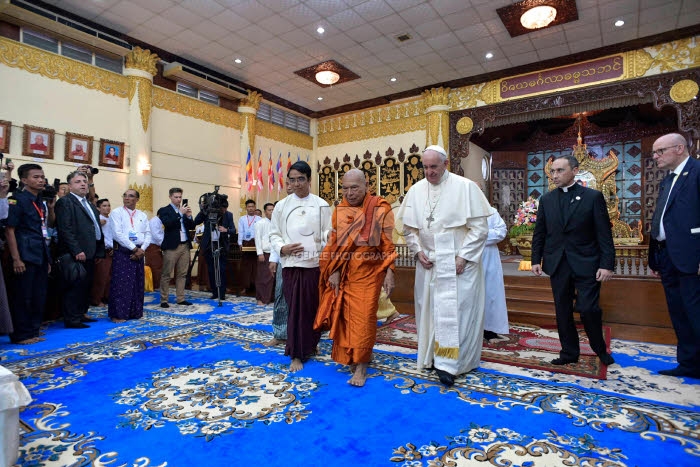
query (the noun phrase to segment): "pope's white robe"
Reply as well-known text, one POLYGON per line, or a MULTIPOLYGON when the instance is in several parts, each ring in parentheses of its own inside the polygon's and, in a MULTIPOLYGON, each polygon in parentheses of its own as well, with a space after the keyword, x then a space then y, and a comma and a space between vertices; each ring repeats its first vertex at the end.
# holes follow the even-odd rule
POLYGON ((418 369, 435 367, 457 376, 479 366, 483 335, 484 305, 484 281, 481 258, 488 232, 487 218, 494 211, 477 185, 472 181, 446 171, 438 185, 433 185, 424 179, 415 184, 408 192, 397 214, 403 224, 406 243, 414 255, 422 251, 434 265, 431 269, 425 269, 417 260, 414 293, 415 312, 418 335, 418 369), (462 274, 457 276, 455 261, 456 255, 466 260, 467 264, 462 274))
POLYGON ((482 257, 485 279, 485 308, 484 329, 499 334, 508 334, 509 330, 503 273, 500 255, 497 244, 507 236, 507 227, 500 215, 496 212, 488 218, 488 235, 482 257))

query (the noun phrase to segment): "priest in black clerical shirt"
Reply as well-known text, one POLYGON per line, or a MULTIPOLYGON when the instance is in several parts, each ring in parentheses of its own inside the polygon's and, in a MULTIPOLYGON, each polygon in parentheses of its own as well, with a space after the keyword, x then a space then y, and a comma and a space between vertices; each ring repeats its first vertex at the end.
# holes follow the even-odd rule
POLYGON ((562 348, 560 356, 551 362, 557 366, 577 362, 580 354, 579 341, 573 314, 579 311, 591 347, 605 365, 613 364, 614 360, 607 350, 602 331, 602 312, 599 305, 601 283, 613 277, 615 253, 609 217, 602 192, 584 187, 576 183, 575 177, 578 172, 578 160, 572 155, 564 155, 553 161, 551 168, 552 179, 557 188, 542 196, 540 201, 532 244, 532 272, 539 276, 544 272, 549 275, 554 296, 558 333, 562 348))

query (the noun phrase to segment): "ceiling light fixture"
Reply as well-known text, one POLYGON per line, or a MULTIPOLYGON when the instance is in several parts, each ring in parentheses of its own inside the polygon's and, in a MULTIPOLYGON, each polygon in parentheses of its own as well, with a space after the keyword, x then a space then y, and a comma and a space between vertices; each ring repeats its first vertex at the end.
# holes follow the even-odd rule
POLYGON ((625 23, 625 21, 620 19, 621 20, 617 20, 614 24, 616 27, 620 27, 624 25, 625 23))
POLYGON ((542 5, 529 9, 521 16, 520 21, 523 27, 530 29, 539 29, 548 26, 551 22, 555 20, 557 14, 557 10, 550 6, 542 5))
POLYGON ((322 101, 323 99, 323 97, 318 97, 317 100, 322 101))
POLYGON ((494 54, 492 52, 488 52, 485 54, 485 58, 488 59, 489 59, 493 58, 494 54))
POLYGON ((319 34, 323 34, 325 31, 326 30, 322 27, 320 25, 317 29, 317 31, 319 34))
POLYGON ((397 80, 397 78, 393 77, 391 78, 390 79, 391 82, 396 82, 397 80))
POLYGON ((323 70, 325 71, 320 71, 315 74, 315 79, 320 83, 326 85, 332 85, 338 82, 341 76, 336 72, 329 70, 323 70))
POLYGON ((233 61, 238 64, 242 63, 242 60, 239 58, 237 58, 233 61))

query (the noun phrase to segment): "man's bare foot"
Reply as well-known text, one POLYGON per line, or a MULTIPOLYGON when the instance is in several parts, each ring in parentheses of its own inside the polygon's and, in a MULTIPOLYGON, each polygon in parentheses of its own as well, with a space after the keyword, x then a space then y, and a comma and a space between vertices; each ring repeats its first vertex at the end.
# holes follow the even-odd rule
POLYGON ((366 379, 366 374, 368 363, 361 363, 357 365, 352 377, 348 382, 351 385, 358 387, 364 386, 366 379))
POLYGON ((386 319, 382 325, 383 326, 387 325, 394 321, 400 317, 400 315, 397 311, 387 318, 386 319))
POLYGON ((299 371, 303 369, 303 365, 302 361, 298 358, 293 358, 289 368, 290 372, 295 372, 299 371))
POLYGON ((42 337, 35 337, 36 342, 41 342, 46 341, 46 338, 42 337))
POLYGON ((122 319, 112 318, 110 319, 113 323, 117 323, 118 324, 126 322, 126 320, 122 319))
POLYGON ((263 306, 266 304, 262 302, 263 301, 257 300, 257 305, 259 306, 263 306))
POLYGON ((263 345, 267 347, 280 345, 285 344, 286 344, 286 340, 274 338, 273 336, 273 338, 263 343, 263 345))

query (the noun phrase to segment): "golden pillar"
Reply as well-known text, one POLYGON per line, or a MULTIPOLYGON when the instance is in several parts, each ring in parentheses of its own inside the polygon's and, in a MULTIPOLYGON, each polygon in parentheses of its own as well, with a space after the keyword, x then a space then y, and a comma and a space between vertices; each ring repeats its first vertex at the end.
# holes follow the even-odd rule
MULTIPOLYGON (((241 148, 242 166, 247 174, 247 167, 246 165, 248 152, 250 151, 253 170, 253 176, 255 181, 257 170, 258 157, 255 153, 255 135, 256 115, 260 104, 261 94, 255 91, 249 91, 247 98, 242 99, 238 107, 238 111, 241 115, 241 148)), ((248 197, 247 184, 245 184, 245 175, 244 173, 241 191, 241 208, 244 208, 245 201, 248 197)))
POLYGON ((440 87, 427 90, 422 93, 423 103, 426 115, 426 147, 432 145, 438 145, 444 148, 449 155, 449 100, 450 88, 446 88, 440 87))
POLYGON ((145 212, 150 216, 153 211, 153 192, 151 176, 151 144, 152 136, 150 120, 152 105, 152 98, 153 78, 157 72, 156 64, 159 56, 136 46, 126 57, 125 68, 125 74, 129 81, 129 151, 130 163, 128 180, 129 188, 137 190, 141 195, 137 207, 145 212))

